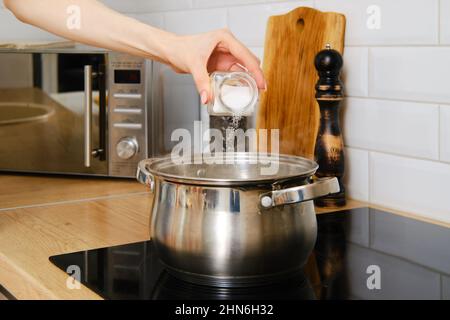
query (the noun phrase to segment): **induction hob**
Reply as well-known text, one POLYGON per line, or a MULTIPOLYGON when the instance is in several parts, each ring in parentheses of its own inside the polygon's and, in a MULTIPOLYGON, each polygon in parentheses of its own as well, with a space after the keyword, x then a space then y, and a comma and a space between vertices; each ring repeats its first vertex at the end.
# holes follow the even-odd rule
MULTIPOLYGON (((166 271, 160 262, 150 240, 142 242, 59 255, 50 257, 50 261, 86 286, 106 299, 172 299, 176 300, 203 299, 223 300, 230 299, 300 299, 450 299, 450 228, 420 221, 371 208, 359 208, 318 215, 318 235, 315 248, 303 270, 289 276, 274 283, 250 287, 225 288, 195 284, 183 281, 166 271)), ((70 280, 67 289, 71 289, 70 280)))

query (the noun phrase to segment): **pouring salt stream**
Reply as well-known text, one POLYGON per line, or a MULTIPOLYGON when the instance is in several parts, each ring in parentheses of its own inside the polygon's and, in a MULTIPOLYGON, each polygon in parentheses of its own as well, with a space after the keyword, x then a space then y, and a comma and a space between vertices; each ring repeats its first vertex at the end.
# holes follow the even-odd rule
POLYGON ((234 134, 237 129, 246 129, 244 118, 252 115, 258 99, 258 89, 255 81, 251 75, 247 72, 215 72, 211 74, 211 84, 213 91, 214 97, 208 105, 208 112, 214 121, 210 121, 210 127, 220 129, 225 138, 224 142, 226 151, 234 151, 234 134))

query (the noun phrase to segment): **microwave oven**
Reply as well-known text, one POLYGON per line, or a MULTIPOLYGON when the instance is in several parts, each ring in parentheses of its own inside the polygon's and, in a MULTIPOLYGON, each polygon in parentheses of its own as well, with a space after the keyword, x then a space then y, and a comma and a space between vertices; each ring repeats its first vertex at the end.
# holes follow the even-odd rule
POLYGON ((7 49, 0 49, 0 171, 74 174, 119 177, 134 177, 137 165, 140 160, 163 153, 163 111, 158 94, 161 90, 155 71, 157 64, 145 59, 125 54, 87 47, 76 46, 72 48, 28 49, 15 50, 7 49))

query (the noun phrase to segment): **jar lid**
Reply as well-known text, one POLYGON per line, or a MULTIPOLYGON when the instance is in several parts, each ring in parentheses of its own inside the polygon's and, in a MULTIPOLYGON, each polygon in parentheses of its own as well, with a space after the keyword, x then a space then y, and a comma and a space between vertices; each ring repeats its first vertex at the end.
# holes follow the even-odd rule
POLYGON ((159 177, 165 180, 180 183, 199 185, 226 186, 239 186, 261 184, 272 184, 278 182, 284 182, 296 179, 309 177, 314 174, 318 167, 317 163, 313 161, 302 157, 287 155, 275 155, 263 153, 239 152, 229 152, 218 155, 210 155, 204 154, 194 155, 187 161, 180 163, 169 156, 158 158, 144 160, 146 169, 155 177, 159 177), (220 156, 223 162, 218 161, 220 156))

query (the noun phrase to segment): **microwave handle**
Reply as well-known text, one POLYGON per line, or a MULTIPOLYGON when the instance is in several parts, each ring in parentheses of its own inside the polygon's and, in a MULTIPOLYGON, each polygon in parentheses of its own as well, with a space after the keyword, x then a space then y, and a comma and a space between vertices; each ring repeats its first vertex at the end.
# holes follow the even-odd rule
POLYGON ((98 148, 94 152, 94 157, 98 157, 100 161, 106 161, 106 133, 107 129, 106 128, 107 124, 106 115, 106 75, 105 64, 99 64, 98 68, 99 68, 97 75, 98 82, 99 98, 99 144, 98 148))
POLYGON ((92 72, 92 65, 84 65, 84 97, 83 101, 84 109, 84 167, 91 167, 91 157, 98 157, 100 161, 106 161, 106 95, 105 72, 105 66, 101 63, 98 67, 98 72, 92 72), (92 97, 93 89, 92 91, 93 79, 95 77, 98 79, 99 95, 99 147, 93 150, 92 143, 92 97))
POLYGON ((83 102, 84 109, 84 167, 91 167, 91 161, 92 139, 92 74, 92 65, 84 65, 84 104, 83 102))

